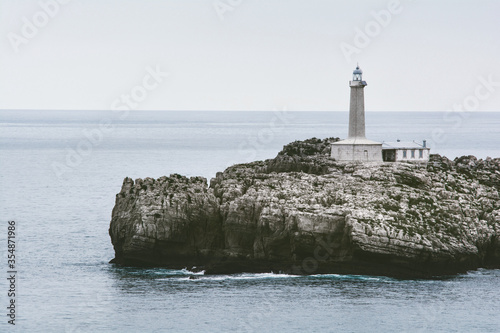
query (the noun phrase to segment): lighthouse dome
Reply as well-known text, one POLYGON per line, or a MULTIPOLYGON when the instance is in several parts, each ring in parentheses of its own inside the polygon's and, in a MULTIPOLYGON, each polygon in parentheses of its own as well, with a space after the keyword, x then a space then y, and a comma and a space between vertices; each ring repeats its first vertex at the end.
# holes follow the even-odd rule
POLYGON ((363 71, 359 68, 359 65, 357 65, 355 70, 353 72, 353 81, 362 81, 362 75, 363 71))

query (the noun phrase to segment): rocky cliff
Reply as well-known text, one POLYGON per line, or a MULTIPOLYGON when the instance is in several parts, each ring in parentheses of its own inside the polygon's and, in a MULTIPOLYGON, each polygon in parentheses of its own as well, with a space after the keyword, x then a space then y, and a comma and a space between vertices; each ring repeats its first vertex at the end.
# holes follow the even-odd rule
POLYGON ((232 166, 216 175, 208 185, 206 179, 199 177, 188 178, 178 175, 156 179, 125 179, 121 191, 117 196, 109 231, 115 251, 113 262, 125 265, 151 265, 175 268, 196 267, 210 273, 261 272, 271 271, 298 274, 336 273, 382 275, 401 277, 427 277, 460 272, 481 267, 500 267, 500 159, 478 160, 471 155, 452 160, 434 154, 427 165, 400 163, 341 163, 329 159, 330 144, 338 139, 331 138, 326 140, 312 139, 288 144, 274 159, 232 166))

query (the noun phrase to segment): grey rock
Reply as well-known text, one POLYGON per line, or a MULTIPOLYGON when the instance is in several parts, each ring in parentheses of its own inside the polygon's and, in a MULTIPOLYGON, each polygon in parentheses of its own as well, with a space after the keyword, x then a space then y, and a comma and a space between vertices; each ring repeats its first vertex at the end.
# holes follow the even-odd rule
POLYGON ((209 273, 266 272, 271 271, 298 274, 339 273, 381 275, 400 277, 425 277, 462 272, 481 267, 500 267, 500 158, 479 160, 470 155, 452 160, 434 154, 426 166, 404 163, 355 163, 337 162, 329 158, 329 146, 339 138, 313 139, 288 144, 274 159, 232 166, 212 178, 209 187, 205 178, 174 175, 157 179, 125 179, 121 191, 117 196, 109 231, 115 251, 113 262, 125 265, 161 266, 174 268, 197 267, 209 273))

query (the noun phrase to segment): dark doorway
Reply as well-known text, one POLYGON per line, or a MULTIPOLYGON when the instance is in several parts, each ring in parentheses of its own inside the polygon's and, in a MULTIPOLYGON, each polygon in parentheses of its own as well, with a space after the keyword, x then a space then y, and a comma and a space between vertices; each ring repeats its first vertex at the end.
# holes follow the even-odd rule
POLYGON ((382 155, 383 153, 383 161, 391 162, 395 162, 396 160, 396 150, 389 149, 387 150, 383 150, 382 155))

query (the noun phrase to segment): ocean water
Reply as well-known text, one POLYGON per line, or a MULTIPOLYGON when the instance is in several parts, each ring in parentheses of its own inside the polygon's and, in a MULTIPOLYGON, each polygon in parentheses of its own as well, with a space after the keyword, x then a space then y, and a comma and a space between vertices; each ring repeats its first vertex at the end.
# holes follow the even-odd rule
MULTIPOLYGON (((0 331, 39 332, 389 332, 500 332, 500 270, 482 270, 431 280, 398 280, 385 277, 341 275, 290 276, 278 273, 225 275, 210 276, 183 270, 123 268, 108 263, 114 253, 107 233, 115 196, 119 191, 124 177, 158 177, 173 173, 210 178, 231 164, 274 157, 283 145, 295 140, 316 137, 347 136, 347 113, 311 112, 132 112, 128 114, 81 111, 0 111, 0 239, 4 277, 0 285, 1 302, 0 331), (10 219, 16 221, 16 326, 8 325, 7 223, 10 219)), ((481 158, 500 157, 500 113, 395 113, 367 112, 367 137, 377 141, 412 140, 427 140, 433 152, 451 157, 471 154, 481 158)))

